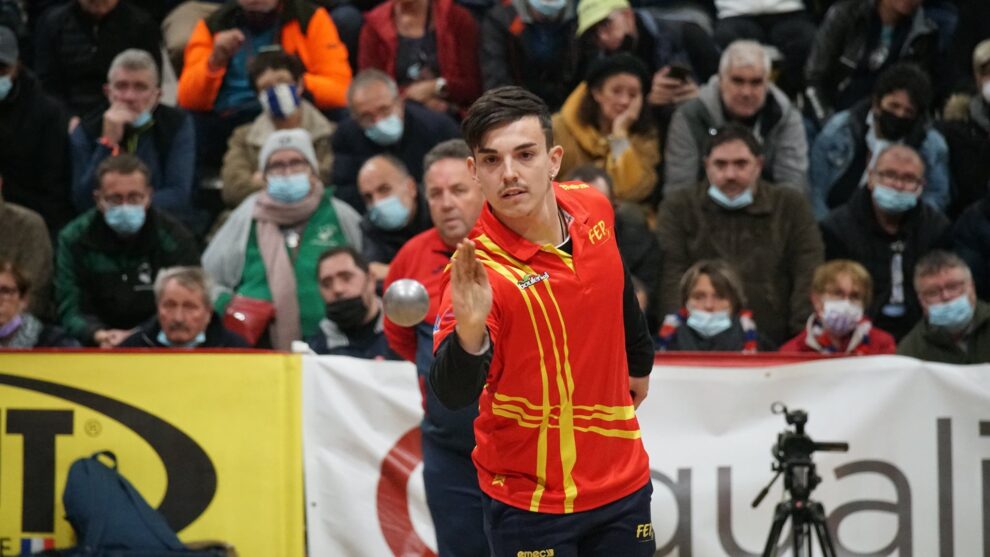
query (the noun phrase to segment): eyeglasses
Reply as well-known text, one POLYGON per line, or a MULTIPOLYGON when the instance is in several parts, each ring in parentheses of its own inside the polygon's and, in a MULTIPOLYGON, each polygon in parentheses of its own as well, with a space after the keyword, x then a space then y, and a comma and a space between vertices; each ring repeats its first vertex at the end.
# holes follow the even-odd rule
POLYGON ((143 193, 130 193, 125 196, 121 195, 116 195, 101 196, 102 200, 107 204, 111 206, 116 206, 124 204, 135 205, 143 205, 147 199, 147 194, 143 193))
POLYGON ((297 159, 289 161, 279 161, 268 164, 266 168, 266 173, 273 175, 283 175, 281 176, 303 172, 310 168, 308 161, 304 159, 297 159))
POLYGON ((925 289, 919 292, 921 299, 928 303, 937 303, 943 299, 953 299, 961 295, 965 292, 967 285, 967 281, 961 280, 949 282, 943 286, 933 286, 925 289))
POLYGON ((918 189, 924 185, 924 179, 910 174, 901 174, 891 171, 884 170, 886 171, 878 171, 877 175, 885 184, 896 183, 903 184, 913 191, 918 189))
POLYGON ((17 287, 0 286, 0 297, 13 296, 20 297, 20 291, 17 287))

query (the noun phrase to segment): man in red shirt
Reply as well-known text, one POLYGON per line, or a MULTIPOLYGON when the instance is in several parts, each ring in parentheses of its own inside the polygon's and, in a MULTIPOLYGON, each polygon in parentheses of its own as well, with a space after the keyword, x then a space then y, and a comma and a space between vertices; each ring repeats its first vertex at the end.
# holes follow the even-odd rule
POLYGON ((423 163, 424 193, 434 227, 413 237, 400 249, 391 263, 384 284, 386 290, 396 279, 413 278, 426 287, 430 300, 430 308, 423 321, 415 327, 402 327, 385 318, 385 331, 390 347, 404 358, 416 363, 423 400, 424 416, 421 425, 424 480, 427 500, 437 537, 437 547, 439 556, 488 556, 488 547, 483 530, 482 500, 471 452, 475 445, 472 423, 479 413, 475 404, 453 411, 442 405, 428 384, 429 371, 433 361, 433 324, 442 292, 444 271, 457 244, 465 238, 476 222, 485 201, 480 189, 467 168, 467 158, 472 154, 463 139, 451 139, 438 144, 425 155, 423 163))
POLYGON ((646 395, 653 351, 647 328, 616 246, 613 211, 607 198, 583 183, 554 183, 564 150, 553 144, 549 110, 537 96, 516 86, 487 91, 470 109, 461 129, 473 154, 467 163, 488 201, 474 230, 458 244, 434 329, 435 360, 429 380, 441 402, 452 408, 467 406, 478 396, 479 416, 475 423, 476 446, 473 452, 492 552, 499 557, 532 552, 560 555, 653 555, 655 546, 650 517, 651 486, 648 463, 634 409, 646 395))

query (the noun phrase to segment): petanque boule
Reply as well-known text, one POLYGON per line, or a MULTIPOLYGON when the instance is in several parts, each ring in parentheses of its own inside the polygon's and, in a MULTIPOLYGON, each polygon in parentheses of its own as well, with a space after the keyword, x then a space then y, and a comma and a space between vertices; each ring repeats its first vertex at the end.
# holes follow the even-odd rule
POLYGON ((412 327, 423 321, 429 309, 430 300, 426 289, 421 283, 413 279, 401 279, 392 283, 386 291, 383 297, 383 302, 385 314, 392 322, 405 327, 412 327))

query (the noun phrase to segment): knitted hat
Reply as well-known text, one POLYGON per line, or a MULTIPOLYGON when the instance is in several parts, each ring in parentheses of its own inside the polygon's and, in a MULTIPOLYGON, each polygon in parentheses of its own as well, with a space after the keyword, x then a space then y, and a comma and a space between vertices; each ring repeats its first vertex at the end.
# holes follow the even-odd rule
POLYGON ((641 81, 643 95, 648 91, 650 84, 650 77, 646 65, 636 56, 626 53, 620 53, 610 56, 596 59, 589 65, 586 75, 585 80, 589 89, 599 86, 607 79, 615 75, 624 73, 634 75, 641 81))
POLYGON ((576 34, 579 38, 588 30, 605 19, 614 11, 631 7, 628 0, 580 0, 577 10, 578 18, 578 25, 576 34))
POLYGON ((314 171, 318 170, 318 165, 310 134, 306 130, 299 128, 284 130, 278 130, 269 135, 262 148, 259 155, 258 168, 262 170, 266 168, 268 160, 274 152, 286 149, 296 150, 309 162, 314 171))

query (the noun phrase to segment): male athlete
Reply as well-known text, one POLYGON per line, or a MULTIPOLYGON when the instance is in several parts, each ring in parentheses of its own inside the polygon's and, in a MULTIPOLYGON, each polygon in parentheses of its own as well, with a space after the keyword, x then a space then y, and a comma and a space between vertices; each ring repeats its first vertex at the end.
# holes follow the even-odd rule
POLYGON ((582 183, 554 183, 564 149, 554 145, 549 110, 539 98, 518 86, 492 89, 472 105, 461 128, 472 153, 467 165, 488 200, 474 230, 457 247, 434 330, 435 359, 430 380, 440 401, 454 409, 478 400, 480 414, 474 423, 477 446, 472 454, 485 500, 483 506, 492 551, 497 557, 522 555, 587 556, 651 556, 655 548, 650 516, 651 487, 648 463, 634 409, 647 394, 654 349, 616 245, 612 207, 606 197, 582 183))

